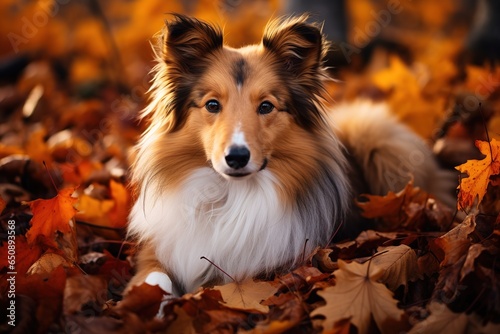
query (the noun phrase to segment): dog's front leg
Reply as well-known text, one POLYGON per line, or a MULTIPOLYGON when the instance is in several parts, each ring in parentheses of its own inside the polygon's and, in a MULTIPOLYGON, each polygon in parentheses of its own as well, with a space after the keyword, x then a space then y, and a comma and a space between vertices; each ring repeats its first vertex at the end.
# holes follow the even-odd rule
POLYGON ((162 302, 158 311, 157 317, 163 317, 163 308, 173 297, 173 284, 167 272, 158 260, 155 254, 153 247, 145 245, 140 250, 137 256, 137 272, 133 277, 124 291, 123 295, 127 295, 134 286, 141 285, 143 282, 153 286, 157 285, 168 294, 164 294, 164 301, 162 302))

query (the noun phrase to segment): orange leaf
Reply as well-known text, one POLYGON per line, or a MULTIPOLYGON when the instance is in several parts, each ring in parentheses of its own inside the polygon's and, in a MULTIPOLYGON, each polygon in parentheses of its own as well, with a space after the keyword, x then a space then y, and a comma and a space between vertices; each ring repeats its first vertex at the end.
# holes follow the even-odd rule
POLYGON ((76 188, 67 188, 59 191, 58 195, 51 199, 40 199, 29 202, 31 209, 33 213, 33 217, 30 222, 31 227, 26 235, 29 243, 33 243, 37 239, 38 235, 43 235, 51 239, 53 238, 56 231, 67 233, 71 232, 71 227, 69 223, 70 219, 76 214, 76 209, 72 206, 78 199, 71 197, 76 188))
POLYGON ((52 162, 52 158, 47 145, 45 139, 47 132, 44 128, 40 128, 31 133, 25 145, 25 149, 28 156, 29 155, 31 159, 41 163, 44 161, 50 166, 52 162))
POLYGON ((128 191, 126 187, 120 183, 110 180, 110 187, 111 195, 115 202, 113 209, 109 212, 110 222, 110 226, 119 228, 123 227, 127 224, 129 212, 130 204, 130 196, 128 191))
POLYGON ((424 203, 428 196, 427 194, 418 187, 413 187, 413 179, 411 179, 405 187, 404 189, 396 193, 389 191, 387 195, 383 196, 364 194, 360 196, 367 198, 368 202, 360 202, 356 201, 357 206, 363 209, 362 216, 368 218, 383 218, 385 225, 377 227, 385 227, 386 230, 392 230, 403 224, 408 217, 407 213, 405 211, 405 207, 412 202, 424 203))
POLYGON ((458 207, 459 209, 472 207, 477 196, 478 199, 477 204, 478 206, 486 193, 487 188, 490 181, 490 176, 500 174, 500 143, 493 138, 490 143, 483 141, 476 140, 475 144, 483 155, 487 156, 481 160, 470 160, 460 166, 454 167, 462 173, 466 173, 470 176, 462 179, 459 186, 458 203, 458 207))

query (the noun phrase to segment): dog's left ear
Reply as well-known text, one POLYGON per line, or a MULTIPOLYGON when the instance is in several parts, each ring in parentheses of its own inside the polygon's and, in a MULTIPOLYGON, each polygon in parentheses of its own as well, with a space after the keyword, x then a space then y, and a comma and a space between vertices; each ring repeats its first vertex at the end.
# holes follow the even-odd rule
POLYGON ((315 75, 321 67, 323 59, 328 49, 328 46, 324 39, 320 29, 317 25, 311 24, 306 22, 308 16, 300 16, 300 17, 285 19, 278 19, 270 22, 267 26, 265 30, 262 42, 263 46, 268 50, 276 54, 282 60, 285 70, 292 73, 297 77, 304 75, 315 75))

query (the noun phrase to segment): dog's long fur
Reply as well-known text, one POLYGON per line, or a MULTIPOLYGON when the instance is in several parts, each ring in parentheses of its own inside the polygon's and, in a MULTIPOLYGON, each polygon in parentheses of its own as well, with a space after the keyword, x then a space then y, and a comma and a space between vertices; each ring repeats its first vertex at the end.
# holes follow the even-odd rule
POLYGON ((364 103, 338 114, 337 126, 334 114, 326 111, 323 103, 326 97, 324 83, 328 78, 322 63, 328 46, 317 25, 306 23, 306 17, 275 20, 267 26, 261 44, 235 49, 224 45, 222 32, 209 24, 183 16, 175 16, 162 32, 156 54, 158 59, 152 89, 152 101, 143 114, 152 121, 139 142, 133 170, 133 181, 138 190, 138 198, 130 216, 129 232, 139 240, 142 250, 138 257, 138 272, 130 285, 141 283, 153 271, 165 272, 172 281, 172 291, 177 294, 193 290, 199 286, 225 282, 229 279, 217 268, 200 257, 208 258, 237 280, 289 270, 295 266, 317 246, 325 246, 339 225, 351 213, 354 196, 351 179, 358 168, 363 172, 358 176, 374 193, 384 193, 387 189, 398 190, 409 180, 412 171, 418 185, 439 189, 443 182, 436 175, 437 167, 424 143, 415 135, 391 118, 383 108, 364 103), (249 148, 250 160, 243 168, 232 168, 227 161, 230 149, 235 146, 249 148), (209 101, 217 101, 219 109, 209 112, 209 101))

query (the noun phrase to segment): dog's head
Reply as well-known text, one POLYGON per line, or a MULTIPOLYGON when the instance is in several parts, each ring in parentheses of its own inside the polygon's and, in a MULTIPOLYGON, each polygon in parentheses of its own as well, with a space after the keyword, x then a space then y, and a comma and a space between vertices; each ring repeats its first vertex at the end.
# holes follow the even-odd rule
POLYGON ((191 139, 202 146, 207 159, 218 173, 229 179, 240 178, 257 173, 273 162, 273 155, 280 155, 278 147, 286 145, 290 135, 299 136, 304 131, 313 133, 322 122, 321 105, 324 89, 323 82, 326 77, 323 60, 328 47, 318 26, 306 22, 306 17, 274 20, 267 26, 260 44, 234 49, 224 45, 222 31, 204 22, 178 15, 166 24, 157 53, 159 60, 156 77, 153 85, 154 99, 148 111, 153 114, 153 122, 162 122, 169 133, 187 131, 192 134, 191 139))

